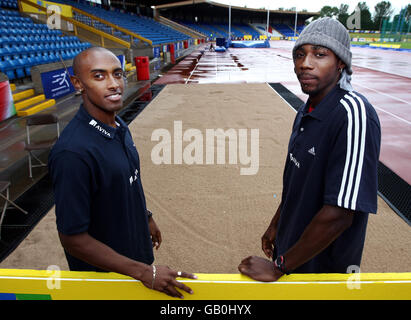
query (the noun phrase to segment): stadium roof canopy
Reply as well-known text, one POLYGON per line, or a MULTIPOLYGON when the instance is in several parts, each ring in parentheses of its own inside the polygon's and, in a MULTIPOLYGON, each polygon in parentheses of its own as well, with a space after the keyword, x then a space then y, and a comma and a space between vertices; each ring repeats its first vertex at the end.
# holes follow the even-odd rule
MULTIPOLYGON (((190 0, 180 1, 170 0, 150 1, 146 0, 147 4, 154 6, 156 10, 172 9, 173 8, 187 6, 194 6, 204 8, 208 7, 214 10, 219 10, 226 12, 230 5, 215 2, 210 0, 190 0)), ((267 13, 267 9, 260 9, 241 7, 235 6, 231 6, 232 11, 235 10, 240 10, 249 12, 262 13, 267 13)), ((307 19, 313 16, 319 15, 319 12, 315 12, 299 11, 298 14, 301 18, 307 19)), ((295 15, 295 11, 285 10, 270 10, 270 14, 295 15)))
POLYGON ((137 2, 140 4, 149 5, 147 6, 152 6, 168 4, 172 3, 187 2, 186 0, 181 1, 171 0, 159 0, 155 1, 151 0, 138 0, 137 2))

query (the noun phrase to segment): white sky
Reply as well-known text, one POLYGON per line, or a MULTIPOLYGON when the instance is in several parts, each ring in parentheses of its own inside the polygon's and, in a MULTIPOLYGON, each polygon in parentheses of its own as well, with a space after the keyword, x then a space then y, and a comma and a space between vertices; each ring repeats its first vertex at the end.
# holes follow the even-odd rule
MULTIPOLYGON (((212 0, 212 1, 226 4, 230 4, 234 6, 238 6, 242 7, 245 5, 249 8, 260 8, 265 7, 274 10, 280 8, 288 9, 296 6, 298 11, 305 9, 307 9, 307 11, 314 12, 320 11, 322 7, 327 5, 339 7, 343 3, 349 5, 349 13, 353 12, 358 2, 366 2, 366 3, 370 10, 371 14, 374 14, 374 5, 383 0, 339 0, 335 1, 323 0, 280 0, 251 0, 212 0)), ((411 1, 409 0, 389 0, 394 10, 394 14, 398 13, 400 9, 408 5, 411 1)))

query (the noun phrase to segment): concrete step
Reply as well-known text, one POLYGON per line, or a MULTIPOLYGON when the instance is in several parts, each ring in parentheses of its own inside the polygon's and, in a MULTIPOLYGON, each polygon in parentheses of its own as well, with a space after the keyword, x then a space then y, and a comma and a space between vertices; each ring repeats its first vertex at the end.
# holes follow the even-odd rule
POLYGON ((125 71, 129 71, 132 67, 132 63, 126 63, 125 66, 125 71))
POLYGON ((34 105, 31 105, 27 107, 20 109, 17 112, 17 116, 19 116, 19 117, 32 115, 45 109, 50 107, 54 106, 56 102, 55 101, 54 99, 48 99, 44 101, 42 101, 34 105))
POLYGON ((18 92, 12 94, 13 97, 13 101, 16 102, 21 100, 26 99, 33 96, 35 93, 34 89, 27 89, 29 90, 25 90, 18 92))
POLYGON ((45 100, 45 96, 46 95, 42 94, 26 99, 25 99, 19 102, 15 103, 15 107, 16 111, 23 109, 40 102, 45 100))

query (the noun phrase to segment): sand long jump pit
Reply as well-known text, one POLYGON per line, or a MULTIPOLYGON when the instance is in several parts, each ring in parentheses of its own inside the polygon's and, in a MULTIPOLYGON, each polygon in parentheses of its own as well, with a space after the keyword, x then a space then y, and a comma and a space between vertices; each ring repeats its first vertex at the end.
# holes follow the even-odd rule
POLYGON ((167 86, 129 126, 140 155, 142 179, 148 206, 154 213, 157 222, 163 234, 163 246, 155 254, 157 263, 195 272, 218 273, 238 273, 237 266, 246 255, 260 253, 260 239, 280 201, 282 185, 282 174, 290 131, 290 121, 296 113, 266 84, 182 85, 176 84, 167 86), (277 110, 276 105, 282 106, 277 110))
MULTIPOLYGON (((282 178, 291 128, 296 112, 266 83, 254 84, 168 84, 129 126, 140 156, 141 175, 149 209, 153 211, 155 219, 162 232, 163 240, 161 248, 155 252, 155 264, 168 265, 175 269, 198 273, 238 273, 237 266, 243 258, 249 255, 264 256, 261 247, 261 238, 280 202, 282 187, 282 178)), ((411 233, 408 225, 400 218, 379 198, 377 215, 370 215, 362 263, 360 272, 408 272, 411 260, 411 233)), ((0 268, 33 269, 45 270, 51 265, 56 265, 62 270, 69 270, 57 234, 54 207, 40 222, 14 252, 0 264, 0 268)))
MULTIPOLYGON (((154 212, 155 218, 163 234, 163 245, 155 254, 157 263, 193 272, 216 273, 238 273, 237 266, 243 258, 249 255, 263 255, 261 248, 261 238, 280 202, 282 187, 282 178, 288 143, 295 112, 267 83, 257 84, 169 84, 129 126, 140 155, 142 180, 146 195, 148 208, 154 212)), ((361 272, 407 272, 411 258, 409 226, 394 213, 380 198, 378 214, 370 216, 361 272), (388 258, 397 252, 395 262, 388 258)))

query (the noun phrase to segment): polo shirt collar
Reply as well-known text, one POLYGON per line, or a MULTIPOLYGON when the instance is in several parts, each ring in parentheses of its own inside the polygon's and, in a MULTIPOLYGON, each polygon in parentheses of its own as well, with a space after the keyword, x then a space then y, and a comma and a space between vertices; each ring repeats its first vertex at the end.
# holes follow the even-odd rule
MULTIPOLYGON (((86 121, 89 126, 95 130, 104 137, 108 139, 114 139, 114 137, 116 132, 116 128, 114 128, 92 117, 87 111, 84 107, 82 103, 76 116, 79 120, 86 121)), ((123 126, 123 122, 117 115, 116 118, 116 123, 120 125, 121 126, 123 126)))
POLYGON ((336 107, 338 103, 333 102, 340 89, 338 85, 336 85, 321 101, 314 109, 312 112, 308 113, 309 98, 303 108, 303 116, 309 116, 316 119, 321 120, 325 119, 325 118, 332 110, 332 109, 336 107))

